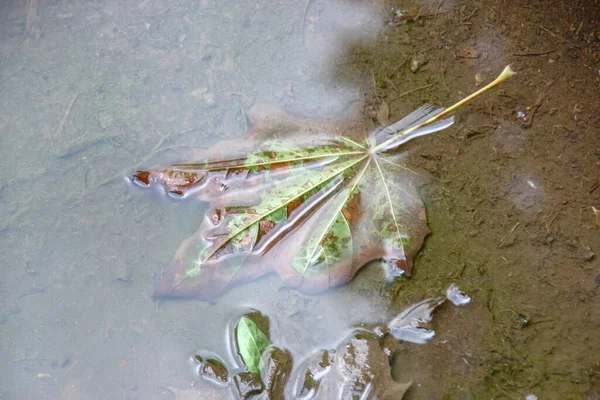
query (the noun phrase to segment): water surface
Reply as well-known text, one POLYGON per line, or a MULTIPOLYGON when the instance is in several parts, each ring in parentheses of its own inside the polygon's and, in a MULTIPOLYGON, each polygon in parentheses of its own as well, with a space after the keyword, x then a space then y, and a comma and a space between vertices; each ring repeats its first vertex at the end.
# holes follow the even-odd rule
POLYGON ((122 398, 161 399, 173 397, 161 387, 189 387, 197 378, 188 360, 199 349, 227 355, 227 326, 250 306, 270 315, 278 342, 300 359, 318 348, 333 348, 353 324, 385 322, 410 303, 440 294, 454 280, 474 298, 468 307, 443 310, 434 322, 438 337, 426 345, 400 344, 394 360, 394 376, 401 381, 414 380, 410 398, 463 398, 468 391, 486 398, 522 398, 528 393, 598 397, 599 311, 598 288, 600 237, 590 206, 600 207, 600 155, 597 21, 591 19, 599 6, 585 3, 566 10, 552 3, 545 8, 513 2, 485 5, 474 2, 262 1, 141 1, 48 2, 4 1, 0 7, 0 336, 0 397, 8 399, 122 398), (273 276, 230 290, 214 304, 192 301, 153 302, 151 294, 180 242, 198 229, 206 205, 189 201, 177 201, 131 187, 123 177, 158 148, 174 145, 210 146, 220 139, 240 138, 247 127, 246 111, 256 104, 267 103, 308 118, 366 115, 375 126, 399 119, 425 102, 448 106, 492 78, 509 62, 519 73, 511 83, 460 111, 455 127, 410 147, 410 162, 433 177, 422 191, 433 233, 417 261, 414 276, 387 287, 378 265, 369 266, 348 287, 314 297, 283 289, 273 276), (518 110, 530 117, 540 95, 545 95, 530 123, 519 118, 518 110), (428 63, 411 73, 411 61, 422 56, 428 63), (406 24, 394 10, 409 10, 406 24))

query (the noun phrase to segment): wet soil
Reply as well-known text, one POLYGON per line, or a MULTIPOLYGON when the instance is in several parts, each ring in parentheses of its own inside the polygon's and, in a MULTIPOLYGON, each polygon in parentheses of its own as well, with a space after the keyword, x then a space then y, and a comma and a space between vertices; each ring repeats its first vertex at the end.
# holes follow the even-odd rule
MULTIPOLYGON (((425 288, 434 289, 442 277, 456 280, 476 299, 469 313, 452 316, 441 314, 437 323, 452 327, 439 333, 437 345, 421 349, 410 349, 406 358, 396 358, 399 371, 423 371, 427 377, 436 376, 443 383, 435 388, 425 383, 415 385, 411 398, 439 398, 446 394, 458 398, 457 392, 468 389, 482 398, 517 398, 530 391, 542 398, 597 398, 600 373, 598 362, 599 299, 598 294, 600 234, 590 207, 600 200, 597 188, 600 174, 600 91, 598 6, 586 1, 568 6, 555 2, 518 3, 505 1, 492 3, 462 2, 459 14, 423 22, 420 32, 437 50, 427 51, 431 58, 427 65, 428 79, 437 84, 436 97, 449 88, 446 103, 451 103, 458 92, 476 84, 479 74, 490 78, 504 64, 511 63, 519 75, 493 95, 458 112, 458 122, 447 133, 418 144, 413 161, 431 173, 436 179, 423 191, 432 233, 420 255, 414 279, 425 288), (466 52, 479 54, 477 59, 462 58, 466 52), (527 121, 519 120, 519 110, 525 113, 527 121), (447 45, 452 51, 439 50, 447 45)), ((421 92, 416 99, 429 97, 421 92)), ((401 29, 393 33, 401 37, 401 29)))
POLYGON ((600 230, 591 207, 600 208, 600 5, 593 1, 359 1, 184 1, 148 0, 127 5, 118 1, 71 2, 33 0, 3 2, 0 6, 0 324, 0 398, 125 398, 172 399, 175 387, 184 388, 196 379, 188 360, 199 348, 225 354, 227 336, 220 333, 248 306, 263 310, 276 321, 272 334, 298 358, 339 341, 348 327, 358 322, 381 322, 414 301, 438 295, 453 281, 473 297, 473 303, 464 308, 442 308, 433 322, 437 337, 425 346, 400 342, 392 358, 394 379, 414 382, 406 399, 521 398, 532 392, 540 398, 599 399, 600 393, 600 230), (412 142, 407 148, 409 166, 429 172, 433 180, 421 188, 432 233, 415 262, 412 278, 384 287, 379 269, 369 266, 347 287, 322 296, 306 296, 280 288, 270 277, 235 290, 215 304, 192 302, 152 303, 150 295, 179 242, 197 229, 204 210, 202 205, 169 201, 136 192, 122 183, 123 174, 158 149, 170 145, 208 146, 221 138, 238 138, 247 129, 245 111, 257 103, 279 104, 302 118, 339 115, 354 107, 372 119, 374 126, 399 119, 424 102, 448 106, 494 78, 509 63, 518 74, 498 89, 457 111, 457 122, 444 132, 412 142))

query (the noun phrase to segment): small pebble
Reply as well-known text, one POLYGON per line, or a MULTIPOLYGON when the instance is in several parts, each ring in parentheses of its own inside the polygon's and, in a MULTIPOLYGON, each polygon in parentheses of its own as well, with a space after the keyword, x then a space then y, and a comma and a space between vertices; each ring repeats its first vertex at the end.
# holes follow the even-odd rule
POLYGON ((410 64, 410 68, 411 72, 415 73, 419 71, 422 67, 428 63, 428 59, 424 56, 417 56, 412 59, 410 64))
POLYGON ((582 255, 582 259, 585 261, 590 261, 594 259, 595 257, 595 253, 588 248, 589 249, 583 250, 582 255))

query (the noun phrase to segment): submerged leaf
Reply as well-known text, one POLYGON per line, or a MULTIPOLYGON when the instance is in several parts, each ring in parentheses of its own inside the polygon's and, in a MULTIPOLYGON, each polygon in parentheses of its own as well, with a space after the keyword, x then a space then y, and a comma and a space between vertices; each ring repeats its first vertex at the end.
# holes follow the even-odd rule
POLYGON ((237 326, 237 335, 236 335, 239 352, 249 372, 260 373, 260 364, 261 358, 264 352, 270 345, 269 339, 265 335, 258 327, 254 321, 244 316, 240 320, 237 326))
POLYGON ((192 197, 209 203, 209 209, 198 231, 181 244, 155 293, 157 297, 174 296, 211 300, 233 285, 273 272, 277 273, 285 285, 307 292, 318 292, 345 284, 366 264, 376 259, 391 265, 393 277, 410 272, 413 258, 428 233, 424 207, 416 189, 420 176, 404 166, 398 147, 412 139, 444 129, 453 123, 453 117, 440 119, 452 110, 510 76, 512 72, 508 67, 500 78, 445 111, 426 104, 398 122, 371 134, 359 129, 337 129, 325 126, 317 127, 273 111, 254 121, 249 136, 252 140, 219 143, 209 151, 179 149, 177 158, 187 162, 171 163, 136 172, 130 179, 143 186, 159 186, 174 197, 192 197))
MULTIPOLYGON (((259 277, 274 270, 286 285, 308 292, 317 292, 345 284, 368 262, 379 259, 390 264, 399 274, 410 273, 412 260, 428 232, 424 208, 415 188, 420 176, 402 165, 402 155, 385 152, 371 154, 363 137, 363 145, 351 139, 324 133, 313 128, 310 135, 300 140, 276 138, 257 144, 242 157, 240 153, 193 157, 205 161, 180 164, 138 172, 132 179, 144 185, 155 185, 176 196, 192 197, 209 202, 210 207, 198 231, 180 246, 155 295, 164 296, 195 297, 210 301, 232 285, 259 277)), ((288 131, 303 133, 302 129, 290 127, 288 122, 288 131)), ((220 148, 233 148, 230 143, 220 148)))

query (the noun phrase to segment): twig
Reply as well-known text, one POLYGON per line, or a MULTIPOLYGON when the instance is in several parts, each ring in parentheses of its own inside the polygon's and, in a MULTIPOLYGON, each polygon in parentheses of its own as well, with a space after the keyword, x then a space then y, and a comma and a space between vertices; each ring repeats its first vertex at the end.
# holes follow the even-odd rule
POLYGON ((408 60, 408 58, 405 58, 402 63, 399 64, 395 69, 389 76, 390 79, 405 65, 408 60))
POLYGON ((440 15, 450 14, 455 9, 439 10, 435 12, 427 13, 422 13, 422 8, 420 8, 417 14, 410 14, 406 13, 394 18, 391 25, 397 25, 404 22, 415 22, 419 19, 427 19, 436 18, 440 15))
POLYGON ((527 128, 531 127, 535 113, 542 104, 545 96, 544 94, 540 94, 531 108, 530 114, 529 117, 526 122, 525 121, 522 125, 523 128, 527 128))
POLYGON ((448 214, 450 212, 449 205, 443 194, 443 193, 440 192, 440 194, 447 209, 448 214))
POLYGON ((245 131, 248 131, 249 127, 247 114, 246 113, 243 107, 243 106, 240 105, 240 108, 242 116, 244 120, 245 126, 245 131))
MULTIPOLYGON (((145 162, 154 154, 156 153, 165 141, 171 137, 171 132, 161 138, 155 146, 144 156, 141 159, 134 167, 136 167, 145 162)), ((112 182, 117 179, 123 176, 127 171, 126 169, 125 171, 118 173, 96 185, 96 188, 98 188, 112 182)), ((177 135, 181 135, 192 132, 198 128, 193 128, 178 133, 177 135)), ((169 146, 162 149, 163 150, 170 148, 169 146)))
POLYGON ((160 148, 165 141, 171 136, 171 132, 166 135, 164 135, 160 141, 154 146, 150 152, 151 153, 153 153, 160 148))
POLYGON ((465 133, 464 138, 470 140, 479 136, 480 135, 485 134, 488 129, 495 129, 495 125, 483 125, 473 128, 468 128, 467 132, 465 133))
POLYGON ((221 48, 221 45, 218 44, 210 41, 199 40, 197 41, 193 41, 189 43, 194 44, 198 44, 211 45, 216 47, 221 48))
POLYGON ((470 19, 479 11, 478 8, 475 8, 468 16, 461 21, 461 23, 465 23, 466 22, 470 19))
POLYGON ((113 22, 112 24, 116 29, 122 33, 127 37, 129 38, 130 37, 128 33, 121 28, 116 24, 113 22))
POLYGON ((580 48, 580 46, 566 39, 560 35, 553 32, 541 25, 539 25, 540 28, 548 33, 552 36, 565 42, 577 48, 580 48))
POLYGON ((142 18, 155 18, 165 13, 170 10, 171 7, 170 6, 161 11, 156 14, 144 16, 139 16, 142 18))
POLYGON ((45 291, 46 287, 37 287, 39 288, 34 288, 30 289, 24 293, 18 296, 19 299, 32 295, 40 293, 42 293, 45 291))
POLYGON ((414 18, 413 17, 413 22, 416 22, 421 15, 422 13, 422 7, 421 7, 414 18))
POLYGON ((38 0, 27 0, 27 6, 26 27, 22 39, 25 40, 28 36, 36 40, 40 39, 44 32, 46 27, 45 25, 41 25, 39 16, 38 15, 38 0))
POLYGON ((305 5, 301 27, 301 43, 304 43, 304 30, 307 13, 311 0, 306 0, 305 5))
POLYGON ((244 72, 235 60, 234 61, 234 65, 237 70, 241 75, 245 81, 247 85, 250 85, 250 83, 244 72))
POLYGON ((535 56, 544 55, 552 53, 556 51, 555 49, 551 49, 551 50, 535 52, 529 52, 517 53, 513 53, 513 56, 535 56))
POLYGON ((26 213, 30 210, 30 207, 23 207, 10 216, 0 221, 0 232, 2 232, 10 228, 11 228, 11 224, 12 222, 17 220, 18 218, 26 213))
POLYGON ((577 29, 575 33, 576 36, 579 35, 580 32, 583 26, 583 22, 584 24, 583 20, 582 20, 577 29))
POLYGON ((74 104, 79 94, 80 93, 76 93, 69 104, 61 121, 57 129, 56 134, 57 136, 61 136, 64 126, 74 104))
POLYGON ((27 11, 26 26, 26 31, 27 33, 31 33, 33 25, 37 23, 38 19, 37 13, 38 1, 36 0, 29 0, 28 3, 27 11))
POLYGON ((599 210, 592 206, 592 211, 595 217, 597 226, 600 227, 600 210, 599 210))
POLYGON ((442 85, 449 91, 450 91, 449 87, 446 85, 445 78, 446 67, 443 65, 442 64, 441 75, 442 81, 442 85))
POLYGON ((561 212, 557 212, 552 218, 548 224, 546 226, 547 231, 551 230, 550 229, 550 227, 554 221, 560 213, 561 212))
POLYGON ((78 364, 79 360, 80 359, 76 359, 67 369, 63 374, 63 378, 65 378, 74 367, 78 364))
MULTIPOLYGON (((592 185, 588 193, 591 194, 599 188, 600 188, 600 180, 596 180, 592 185)), ((600 211, 598 209, 598 215, 600 215, 600 211)))
POLYGON ((436 9, 436 13, 435 14, 434 19, 437 18, 439 12, 445 0, 440 0, 440 1, 436 9))
POLYGON ((388 103, 388 104, 399 99, 404 97, 414 92, 426 89, 435 85, 436 84, 430 84, 415 88, 400 94, 400 95, 395 98, 390 100, 388 103))
POLYGON ((531 270, 539 277, 541 281, 547 284, 552 287, 556 288, 556 286, 549 281, 538 272, 536 268, 533 267, 528 265, 531 270))
POLYGON ((506 91, 506 90, 501 89, 496 92, 497 96, 502 97, 507 97, 514 101, 516 101, 517 100, 506 91))
POLYGON ((500 241, 500 244, 502 244, 502 243, 507 236, 514 232, 516 228, 520 225, 520 222, 517 222, 513 227, 508 233, 504 235, 500 241))

